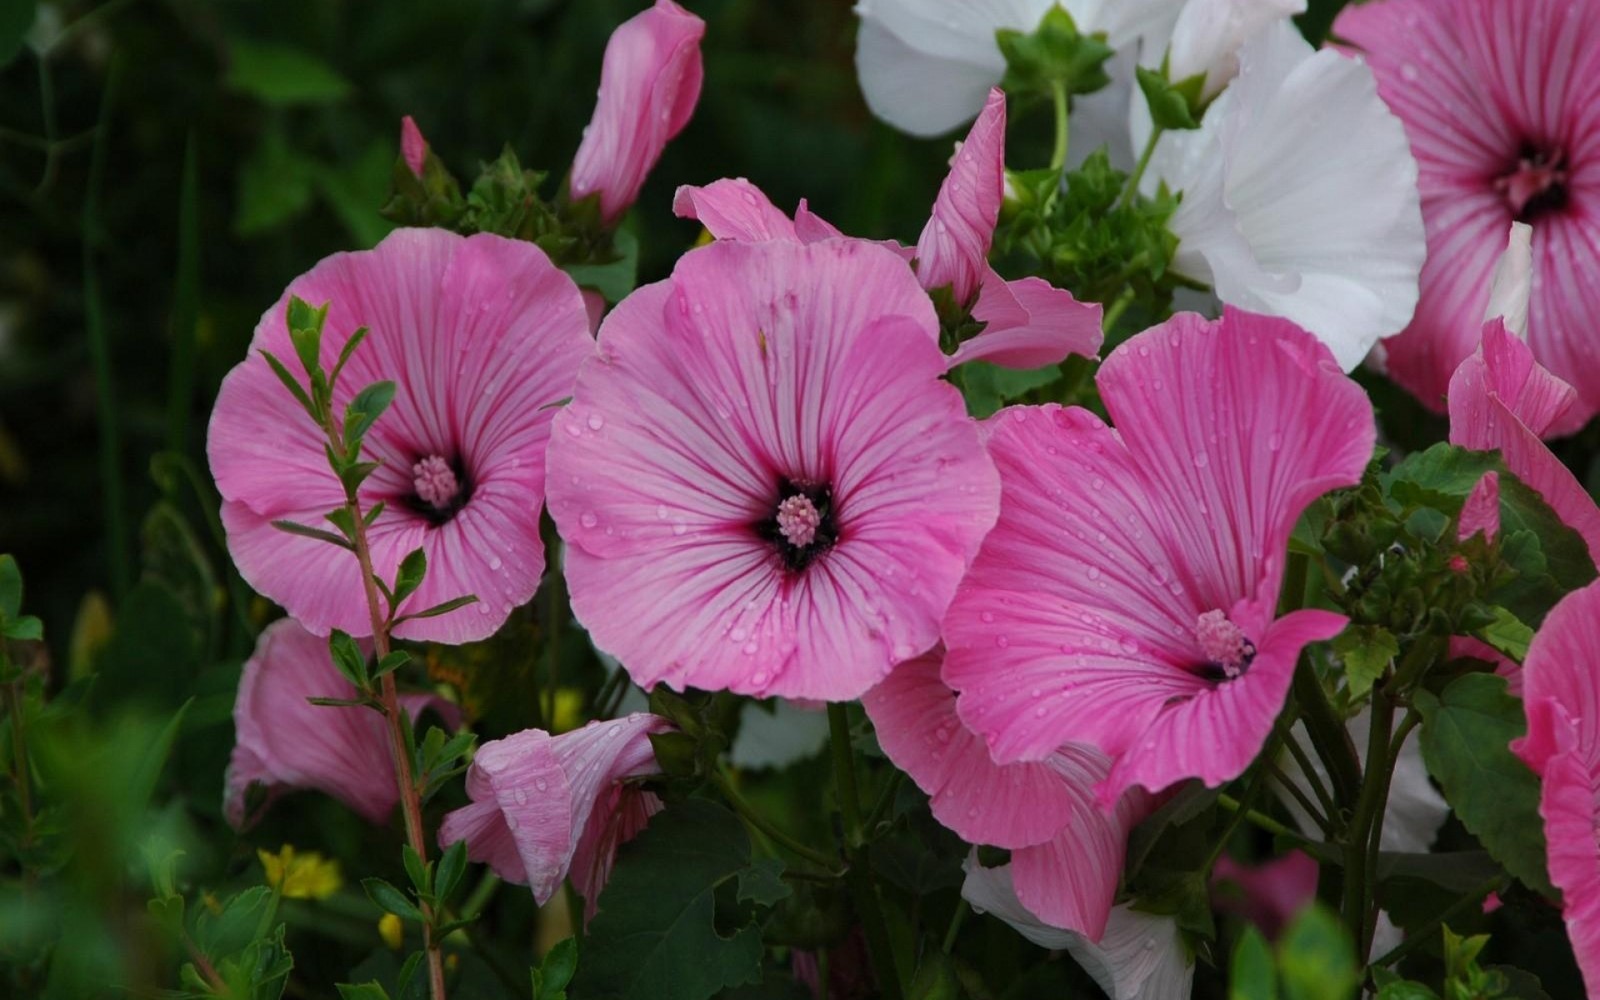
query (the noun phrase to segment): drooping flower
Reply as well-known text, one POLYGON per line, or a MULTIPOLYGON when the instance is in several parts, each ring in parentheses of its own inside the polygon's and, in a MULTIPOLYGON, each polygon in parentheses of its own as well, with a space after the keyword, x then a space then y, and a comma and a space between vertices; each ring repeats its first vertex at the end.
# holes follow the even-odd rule
POLYGON ((1402 334, 1387 342, 1387 371, 1426 405, 1436 409, 1457 366, 1474 351, 1491 268, 1512 220, 1532 223, 1533 294, 1526 333, 1538 362, 1578 390, 1579 425, 1600 409, 1600 343, 1591 319, 1600 309, 1600 288, 1591 281, 1600 229, 1600 7, 1591 0, 1530 0, 1516 4, 1491 0, 1385 0, 1345 7, 1333 31, 1362 53, 1377 76, 1380 94, 1404 123, 1417 162, 1429 251, 1415 317, 1402 334))
POLYGON ((568 546, 565 564, 574 612, 600 648, 620 659, 637 683, 834 700, 856 698, 900 662, 928 650, 937 640, 939 619, 998 509, 998 480, 957 391, 945 382, 933 306, 901 259, 877 245, 835 239, 814 244, 717 242, 684 255, 669 280, 637 290, 609 314, 550 443, 550 510, 568 546))
POLYGON ((998 0, 979 4, 964 0, 858 0, 855 10, 861 20, 855 59, 860 83, 868 106, 876 116, 910 135, 931 136, 945 133, 972 119, 983 107, 988 91, 1001 82, 1007 65, 994 36, 999 28, 1033 32, 1051 7, 1059 5, 1069 13, 1081 34, 1101 34, 1112 48, 1121 49, 1144 37, 1156 37, 1162 49, 1183 0, 998 0))
MULTIPOLYGON (((983 324, 982 332, 960 344, 950 357, 950 366, 978 360, 1016 368, 1035 368, 1057 363, 1070 354, 1094 356, 1103 339, 1100 305, 1075 301, 1071 294, 1034 276, 1007 282, 986 262, 1001 205, 1004 177, 1005 96, 993 89, 976 123, 954 158, 914 252, 891 242, 882 244, 915 264, 917 279, 930 293, 949 288, 955 307, 970 310, 972 318, 983 324)), ((681 186, 674 202, 675 214, 700 221, 715 238, 748 241, 784 240, 808 243, 843 235, 801 204, 792 223, 756 186, 743 179, 722 179, 704 187, 681 186)))
POLYGON ((1379 338, 1399 331, 1412 316, 1425 252, 1414 163, 1400 123, 1377 95, 1372 73, 1358 61, 1331 51, 1313 51, 1288 20, 1278 20, 1259 32, 1239 50, 1239 76, 1206 111, 1199 130, 1167 133, 1160 140, 1143 183, 1150 192, 1160 180, 1184 196, 1168 225, 1179 240, 1174 269, 1212 286, 1222 303, 1291 319, 1327 344, 1345 371, 1355 367, 1379 338))
POLYGON ((602 219, 610 226, 634 203, 648 173, 657 163, 666 144, 685 127, 697 103, 703 80, 703 66, 699 45, 705 29, 703 20, 669 0, 656 0, 653 6, 620 25, 610 38, 605 51, 597 107, 573 162, 568 191, 574 202, 598 192, 602 219))
POLYGON ((1301 647, 1340 632, 1344 617, 1315 609, 1274 617, 1290 531, 1304 507, 1325 491, 1358 482, 1374 445, 1372 408, 1361 388, 1340 373, 1326 347, 1288 321, 1227 310, 1218 322, 1183 313, 1121 345, 1103 364, 1097 379, 1116 431, 1085 410, 1052 406, 1010 408, 990 419, 987 441, 1003 480, 1001 514, 945 617, 945 681, 958 691, 962 721, 985 737, 996 762, 1042 760, 1069 742, 1096 746, 1113 760, 1098 793, 1106 805, 1135 784, 1155 791, 1192 776, 1214 786, 1238 776, 1257 755, 1282 706, 1301 647))
POLYGON ((1528 735, 1512 743, 1512 748, 1542 780, 1540 806, 1548 849, 1547 867, 1551 882, 1562 891, 1564 920, 1589 994, 1600 991, 1600 851, 1595 832, 1600 823, 1600 693, 1600 583, 1593 583, 1568 595, 1550 611, 1530 645, 1523 670, 1523 698, 1528 721, 1528 735))
POLYGON ((1543 498, 1559 517, 1586 541, 1592 558, 1600 561, 1600 509, 1581 483, 1541 440, 1555 426, 1568 425, 1578 402, 1575 390, 1538 364, 1529 345, 1508 332, 1501 317, 1483 324, 1480 347, 1459 366, 1449 385, 1450 443, 1477 450, 1499 450, 1508 469, 1543 498))
POLYGON ((1103 933, 1096 942, 1081 934, 1049 925, 1020 902, 1013 884, 1013 864, 985 869, 971 856, 964 864, 966 874, 961 893, 977 912, 991 914, 1011 926, 1032 943, 1049 950, 1066 950, 1112 1000, 1186 1000, 1191 995, 1194 965, 1174 918, 1145 913, 1123 904, 1112 909, 1103 933))
POLYGON ((556 737, 533 728, 480 746, 467 773, 467 792, 473 802, 444 816, 439 835, 441 847, 465 839, 470 859, 486 864, 504 880, 528 886, 540 905, 548 901, 567 877, 586 902, 586 919, 595 913, 601 889, 609 878, 617 848, 638 834, 662 805, 657 795, 627 780, 660 772, 648 736, 672 728, 666 720, 644 712, 593 723, 556 737))
POLYGON ((1017 896, 1026 908, 1049 924, 1099 940, 1104 933, 1121 875, 1128 831, 1149 811, 1148 795, 1136 792, 1122 798, 1112 813, 1100 810, 1094 788, 1107 775, 1109 759, 1090 747, 1066 744, 1038 762, 994 764, 981 738, 965 727, 957 715, 955 695, 940 678, 942 658, 938 650, 902 664, 861 699, 885 754, 928 795, 934 818, 969 842, 1010 849, 1017 896))
POLYGON ((210 423, 207 454, 222 498, 230 551, 244 579, 318 635, 336 627, 355 635, 371 635, 371 621, 355 556, 324 542, 286 533, 272 525, 280 519, 317 527, 345 498, 324 454, 324 437, 274 375, 260 351, 297 366, 284 318, 290 295, 329 308, 322 343, 322 364, 329 370, 358 326, 371 330, 346 364, 333 400, 338 414, 366 384, 389 379, 398 385, 393 404, 365 437, 366 453, 383 464, 360 488, 364 511, 386 505, 368 531, 375 572, 390 581, 404 555, 420 546, 428 558, 428 574, 406 608, 417 611, 470 593, 480 598, 476 606, 400 624, 394 633, 402 638, 459 643, 486 637, 535 592, 544 567, 539 521, 552 404, 570 396, 579 363, 593 349, 583 302, 574 283, 535 246, 490 235, 463 237, 438 229, 401 229, 370 251, 335 254, 295 280, 256 328, 249 356, 224 379, 210 423))
MULTIPOLYGON (((247 794, 252 785, 266 786, 269 798, 294 789, 315 789, 337 798, 370 822, 383 823, 400 798, 390 770, 391 746, 387 725, 376 712, 362 707, 313 705, 307 698, 353 699, 359 693, 335 668, 326 640, 308 632, 293 620, 284 618, 265 628, 242 672, 233 713, 237 739, 227 768, 224 812, 230 824, 239 829, 257 818, 246 814, 247 794)), ((413 718, 430 708, 452 725, 460 718, 454 706, 435 696, 403 693, 401 703, 413 718)))

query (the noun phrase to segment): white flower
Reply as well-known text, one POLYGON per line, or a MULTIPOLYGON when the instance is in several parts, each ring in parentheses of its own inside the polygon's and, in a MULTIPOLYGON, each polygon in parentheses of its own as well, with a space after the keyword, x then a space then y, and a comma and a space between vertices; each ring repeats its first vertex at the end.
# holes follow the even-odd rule
POLYGON ((1097 943, 1080 934, 1047 925, 1022 906, 1015 893, 1009 864, 995 868, 983 868, 973 855, 964 862, 966 873, 961 895, 980 913, 989 913, 1010 925, 1029 941, 1047 950, 1065 950, 1076 960, 1112 1000, 1187 1000, 1191 993, 1194 968, 1173 917, 1145 914, 1122 904, 1112 909, 1102 938, 1097 943))
POLYGON ((1528 312, 1532 281, 1532 227, 1526 223, 1512 222, 1507 247, 1497 262, 1491 277, 1488 305, 1484 317, 1486 321, 1503 316, 1506 330, 1525 340, 1527 335, 1528 312))
MULTIPOLYGON (((1240 48, 1268 25, 1303 12, 1306 8, 1306 0, 1187 0, 1178 16, 1167 53, 1169 79, 1177 83, 1194 76, 1205 75, 1200 100, 1208 103, 1238 74, 1240 48)), ((1160 65, 1162 52, 1146 50, 1146 65, 1160 65)))
POLYGON ((1240 75, 1208 109, 1199 130, 1168 133, 1161 138, 1143 184, 1151 192, 1159 179, 1184 196, 1169 225, 1180 240, 1174 269, 1211 285, 1223 302, 1257 312, 1286 317, 1323 339, 1346 371, 1355 367, 1378 339, 1404 329, 1415 307, 1425 246, 1417 186, 1417 170, 1402 125, 1378 97, 1372 72, 1361 62, 1330 50, 1314 51, 1286 19, 1266 27, 1240 50, 1240 75))
MULTIPOLYGON (((919 136, 941 135, 971 120, 979 113, 990 88, 1001 82, 1006 66, 994 35, 999 28, 1033 32, 1056 0, 860 0, 855 9, 861 20, 856 53, 857 71, 867 104, 874 114, 898 129, 919 136)), ((1101 34, 1113 49, 1121 49, 1142 37, 1159 38, 1163 48, 1183 0, 1061 0, 1081 34, 1101 34)))

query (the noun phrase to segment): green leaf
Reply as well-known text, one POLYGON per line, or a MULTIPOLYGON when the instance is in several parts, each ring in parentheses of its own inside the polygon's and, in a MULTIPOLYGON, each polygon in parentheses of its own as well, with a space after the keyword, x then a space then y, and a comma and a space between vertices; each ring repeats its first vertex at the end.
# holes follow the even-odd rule
POLYGON ((315 539, 352 551, 353 547, 350 542, 336 534, 288 520, 275 520, 270 523, 276 529, 292 534, 315 539))
POLYGON ((1199 123, 1195 113, 1200 91, 1204 81, 1202 74, 1176 84, 1169 82, 1163 73, 1141 66, 1136 69, 1138 84, 1147 101, 1154 124, 1164 129, 1181 130, 1198 128, 1199 123))
POLYGON ((748 870, 751 845, 742 825, 731 812, 712 802, 694 799, 673 804, 653 818, 649 826, 619 852, 615 871, 600 900, 599 911, 589 925, 584 956, 573 991, 588 1000, 703 1000, 723 989, 759 978, 762 947, 759 929, 753 925, 731 928, 730 937, 718 933, 715 899, 718 887, 748 870))
POLYGON ((1249 926, 1240 937, 1234 949, 1231 964, 1231 976, 1228 996, 1229 1000, 1277 1000, 1278 995, 1276 970, 1273 957, 1265 938, 1254 926, 1249 926))
POLYGON ((13 620, 7 620, 0 632, 6 638, 19 641, 38 640, 43 636, 42 623, 36 616, 22 616, 13 620))
POLYGON ((366 691, 370 684, 367 665, 367 658, 354 638, 343 630, 333 629, 329 641, 330 652, 336 668, 351 684, 361 691, 366 691))
POLYGON ((533 1000, 566 1000, 566 989, 576 972, 578 960, 578 948, 576 939, 569 937, 555 944, 544 957, 540 965, 532 970, 533 1000))
POLYGON ((328 379, 330 385, 335 384, 347 363, 361 344, 369 334, 369 329, 364 326, 354 331, 346 341, 341 350, 335 365, 328 379))
POLYGON ((422 860, 417 851, 408 843, 402 846, 402 856, 403 866, 413 887, 419 895, 430 892, 430 878, 428 867, 422 860))
POLYGON ((23 581, 18 564, 11 554, 0 555, 0 619, 13 619, 20 615, 23 596, 23 581))
POLYGON ((340 219, 353 242, 353 248, 366 249, 376 245, 396 227, 378 212, 388 192, 391 173, 391 155, 386 141, 375 140, 357 157, 338 166, 314 165, 311 175, 323 200, 340 219))
POLYGON ((447 900, 459 885, 466 870, 467 861, 466 840, 461 839, 452 843, 444 852, 438 865, 434 880, 434 895, 440 902, 447 900))
POLYGON ((1004 28, 996 32, 996 41, 1008 64, 1002 85, 1008 94, 1016 95, 1020 92, 1049 93, 1056 84, 1065 87, 1068 94, 1090 93, 1106 86, 1110 80, 1103 67, 1114 51, 1100 38, 1081 34, 1069 13, 1060 6, 1053 6, 1031 34, 1004 28))
POLYGON ((1332 643, 1333 649, 1344 663, 1350 694, 1357 698, 1366 695, 1399 653, 1398 639, 1385 628, 1373 625, 1358 625, 1346 628, 1332 643))
POLYGON ((286 46, 249 42, 234 36, 230 46, 231 63, 226 79, 227 87, 252 95, 265 103, 278 106, 330 103, 342 100, 351 90, 350 84, 323 60, 303 50, 286 46))
POLYGON ((277 357, 262 349, 261 354, 282 383, 310 416, 315 420, 319 419, 313 402, 306 391, 277 357))
POLYGON ((612 243, 615 259, 605 263, 578 263, 565 265, 564 269, 580 288, 591 288, 601 293, 608 303, 616 304, 636 287, 639 246, 637 238, 625 227, 613 234, 612 243))
POLYGON ((1503 654, 1520 663, 1525 657, 1534 633, 1532 629, 1505 608, 1496 606, 1492 610, 1494 621, 1472 633, 1503 654))
POLYGON ((790 895, 791 891, 788 885, 783 882, 781 876, 785 866, 781 860, 774 858, 757 860, 738 877, 738 900, 743 901, 752 901, 765 906, 771 906, 790 895))
POLYGON ((423 549, 417 548, 408 553, 403 559, 398 569, 393 590, 393 605, 399 605, 407 597, 414 593, 424 580, 427 569, 426 555, 423 549))
POLYGON ((1556 894, 1547 877, 1545 840, 1538 810, 1539 786, 1536 776, 1509 750, 1509 742, 1526 734, 1526 723, 1520 702, 1508 694, 1504 677, 1476 672, 1456 679, 1437 697, 1425 690, 1416 692, 1415 704, 1422 716, 1420 742, 1427 769, 1442 788, 1447 800, 1468 831, 1477 837, 1493 857, 1527 885, 1554 899, 1556 894))
POLYGON ((1061 377, 1060 365, 1054 365, 1036 369, 1022 370, 1007 369, 986 362, 974 361, 960 367, 960 379, 969 414, 978 419, 987 418, 1010 402, 1020 399, 1030 391, 1050 385, 1061 377))
POLYGON ((34 23, 37 5, 35 0, 8 0, 0 5, 0 69, 9 63, 21 49, 23 41, 34 23))
POLYGON ((400 668, 411 660, 410 653, 404 650, 394 650, 380 659, 375 669, 371 672, 371 677, 375 680, 400 668))
POLYGON ((1346 1000, 1354 995, 1362 977, 1354 953, 1354 948, 1344 927, 1327 909, 1318 904, 1303 910, 1284 932, 1277 945, 1278 963, 1285 1000, 1346 1000))
POLYGON ((277 229, 301 214, 311 205, 314 192, 312 182, 314 163, 303 154, 289 146, 287 140, 278 129, 268 128, 251 154, 240 166, 237 176, 237 195, 232 224, 235 234, 242 237, 257 236, 277 229))
POLYGON ((479 600, 475 595, 467 595, 462 597, 451 599, 418 612, 408 613, 396 619, 396 623, 418 619, 436 617, 475 603, 479 600))
POLYGON ((366 386, 354 397, 346 408, 345 421, 346 442, 353 444, 362 440, 370 428, 391 404, 396 392, 396 382, 385 380, 366 386))
POLYGON ((370 899, 380 908, 403 918, 421 922, 423 918, 420 910, 397 888, 381 878, 363 878, 362 883, 363 888, 370 899))

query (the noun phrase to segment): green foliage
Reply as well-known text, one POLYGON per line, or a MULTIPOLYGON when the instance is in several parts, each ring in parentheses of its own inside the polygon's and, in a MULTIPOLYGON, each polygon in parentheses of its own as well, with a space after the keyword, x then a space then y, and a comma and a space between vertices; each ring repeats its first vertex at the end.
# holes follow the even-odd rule
POLYGON ((766 883, 771 872, 753 875, 749 840, 734 814, 703 799, 676 803, 654 818, 647 829, 621 850, 613 877, 601 896, 599 912, 589 925, 584 958, 572 987, 574 997, 589 1000, 620 998, 697 1000, 759 977, 762 948, 756 923, 718 907, 718 887, 731 882, 746 885, 766 883))
POLYGON ((1111 81, 1102 66, 1114 53, 1101 37, 1081 34, 1069 13, 1059 5, 1051 8, 1032 32, 1003 29, 996 32, 996 41, 1008 65, 1001 86, 1010 94, 1048 94, 1059 87, 1069 94, 1085 94, 1101 89, 1111 81))
POLYGON ((1416 706, 1422 717, 1421 746, 1428 771, 1439 783, 1453 810, 1462 822, 1509 871, 1527 885, 1554 899, 1556 895, 1546 873, 1546 844, 1538 811, 1539 785, 1537 778, 1509 749, 1509 742, 1526 734, 1526 724, 1520 702, 1506 693, 1505 679, 1491 674, 1470 674, 1454 680, 1437 696, 1424 690, 1416 693, 1416 706))
POLYGON ((1358 698, 1367 694, 1378 679, 1383 675, 1400 651, 1398 641, 1389 631, 1380 626, 1358 625, 1346 629, 1333 641, 1333 650, 1341 659, 1344 665, 1351 695, 1358 698))
POLYGON ((532 969, 532 1000, 567 1000, 566 988, 576 973, 578 962, 578 947, 575 939, 569 938, 555 944, 544 957, 540 964, 532 969))
POLYGON ((1154 125, 1167 130, 1184 130, 1198 128, 1201 110, 1199 96, 1204 83, 1204 75, 1196 75, 1178 83, 1170 82, 1164 72, 1158 72, 1141 66, 1136 69, 1137 83, 1147 102, 1154 125))
POLYGON ((1256 928, 1248 928, 1236 943, 1232 956, 1229 1000, 1348 1000, 1355 996, 1362 977, 1349 934, 1334 915, 1318 903, 1304 909, 1284 930, 1272 950, 1256 928))
POLYGON ((350 84, 336 70, 312 53, 289 46, 251 42, 240 39, 233 42, 230 52, 231 61, 226 82, 230 87, 250 95, 269 105, 326 104, 340 101, 350 93, 350 84))

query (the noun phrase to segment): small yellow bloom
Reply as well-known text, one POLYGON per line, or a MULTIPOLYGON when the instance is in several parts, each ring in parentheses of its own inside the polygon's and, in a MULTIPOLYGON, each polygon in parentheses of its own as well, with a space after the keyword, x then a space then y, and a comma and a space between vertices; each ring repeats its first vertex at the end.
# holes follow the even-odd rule
POLYGON ((552 723, 550 731, 555 734, 567 732, 577 728, 583 724, 582 710, 584 701, 583 694, 576 688, 559 688, 556 692, 552 723))
POLYGON ((378 932, 384 943, 392 950, 397 950, 401 948, 403 941, 403 925, 400 917, 392 913, 386 913, 378 920, 378 932))
POLYGON ((263 866, 267 885, 280 891, 284 897, 294 899, 324 899, 338 891, 342 885, 342 875, 337 860, 323 858, 318 852, 297 853, 293 846, 285 844, 276 855, 259 849, 258 856, 263 866))

